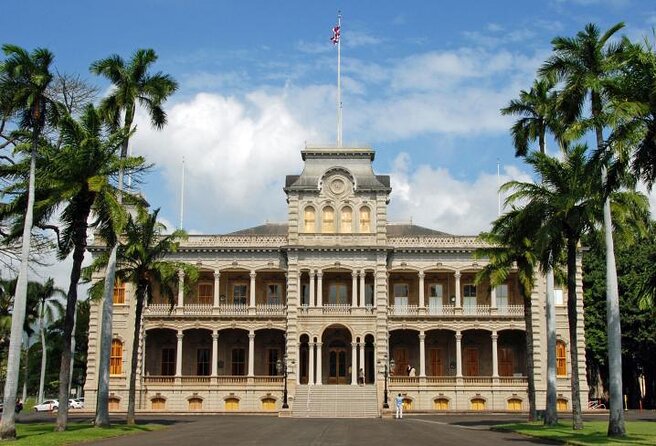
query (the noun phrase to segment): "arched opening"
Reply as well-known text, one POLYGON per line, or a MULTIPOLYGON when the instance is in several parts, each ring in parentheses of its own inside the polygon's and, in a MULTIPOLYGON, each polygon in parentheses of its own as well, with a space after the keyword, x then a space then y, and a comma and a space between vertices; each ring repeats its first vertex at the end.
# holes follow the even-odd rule
POLYGON ((468 330, 463 331, 462 342, 462 363, 464 376, 492 376, 492 342, 490 332, 482 330, 468 330))
POLYGON ((301 384, 308 384, 309 380, 309 337, 307 334, 303 334, 300 338, 299 357, 299 380, 301 384))
POLYGON ((436 398, 433 402, 433 409, 436 410, 441 411, 445 411, 449 409, 449 400, 446 398, 436 398))
POLYGON ((425 346, 426 350, 426 372, 427 376, 455 376, 456 372, 456 355, 455 332, 448 330, 430 330, 426 332, 425 346))
POLYGON ((116 397, 111 397, 111 395, 108 399, 108 409, 110 412, 119 411, 120 409, 120 399, 116 397))
POLYGON ((151 399, 151 410, 165 410, 166 408, 166 402, 165 398, 161 397, 155 397, 151 399))
POLYGON ((263 360, 255 361, 254 368, 254 372, 256 376, 275 376, 279 375, 279 371, 277 367, 278 360, 282 360, 285 350, 285 342, 284 331, 276 329, 263 329, 256 331, 255 344, 255 358, 262 358, 263 360))
POLYGON ((498 339, 498 368, 499 376, 526 376, 526 347, 525 332, 518 330, 505 330, 499 332, 498 339))
MULTIPOLYGON (((219 331, 219 348, 217 369, 218 375, 239 376, 243 376, 247 375, 248 369, 248 350, 249 344, 248 331, 241 329, 227 329, 219 331)), ((258 340, 257 334, 255 340, 256 344, 258 340)))
POLYGON ((197 397, 193 397, 188 400, 188 410, 191 411, 201 411, 202 409, 203 401, 201 398, 197 397))
POLYGON ((556 345, 556 356, 557 372, 557 376, 567 376, 567 368, 566 347, 565 343, 561 340, 557 340, 556 345))
POLYGON ((371 212, 369 208, 364 206, 359 209, 360 218, 359 231, 361 233, 371 233, 371 212))
POLYGON ((353 214, 352 207, 346 206, 341 209, 340 222, 340 233, 352 233, 353 214))
POLYGON ((408 397, 404 397, 403 400, 403 409, 404 411, 408 411, 413 410, 413 401, 412 399, 408 397))
POLYGON ((395 330, 390 332, 390 351, 391 357, 394 361, 394 368, 390 370, 391 376, 408 376, 409 368, 414 368, 416 373, 419 367, 419 361, 420 357, 419 348, 419 332, 415 330, 395 330))
POLYGON ((325 206, 322 211, 322 233, 335 233, 335 214, 334 209, 330 206, 325 206))
POLYGON ((470 400, 470 409, 474 411, 483 411, 485 410, 486 402, 483 398, 474 398, 470 400))
POLYGON ((564 411, 568 411, 569 407, 568 405, 568 401, 564 398, 558 398, 557 401, 557 411, 559 412, 564 411))
POLYGON ((507 410, 510 411, 521 411, 522 409, 522 400, 518 398, 512 398, 507 400, 507 410))
POLYGON ((226 411, 238 411, 239 409, 239 399, 232 397, 228 398, 226 398, 224 402, 224 407, 226 411))
POLYGON ((376 374, 375 365, 376 364, 375 359, 374 336, 370 334, 365 336, 365 342, 364 346, 365 350, 365 383, 370 384, 374 383, 376 374))
POLYGON ((156 328, 147 330, 145 336, 145 372, 147 376, 174 376, 176 371, 177 339, 177 334, 175 330, 170 329, 156 328))
POLYGON ((117 339, 113 339, 111 344, 110 367, 110 375, 119 375, 123 374, 123 344, 121 340, 117 339))
POLYGON ((322 377, 322 383, 331 384, 346 384, 351 383, 352 373, 352 366, 355 365, 351 363, 352 355, 352 338, 348 329, 341 325, 333 325, 323 331, 322 340, 323 347, 322 352, 322 368, 320 376, 322 377))
POLYGON ((304 233, 316 233, 316 212, 313 206, 307 206, 304 211, 304 233))
POLYGON ((183 332, 183 351, 182 375, 187 376, 209 376, 211 372, 212 332, 207 329, 190 329, 183 332))
POLYGON ((262 410, 269 411, 275 411, 276 409, 276 400, 273 398, 268 397, 261 400, 261 404, 262 410))

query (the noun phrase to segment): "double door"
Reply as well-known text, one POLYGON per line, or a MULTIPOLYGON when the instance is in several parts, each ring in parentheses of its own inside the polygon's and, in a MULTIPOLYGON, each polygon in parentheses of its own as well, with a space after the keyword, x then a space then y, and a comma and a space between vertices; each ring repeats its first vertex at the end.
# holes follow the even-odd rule
POLYGON ((350 364, 347 363, 348 353, 346 347, 331 347, 329 350, 329 367, 328 384, 350 384, 350 364))

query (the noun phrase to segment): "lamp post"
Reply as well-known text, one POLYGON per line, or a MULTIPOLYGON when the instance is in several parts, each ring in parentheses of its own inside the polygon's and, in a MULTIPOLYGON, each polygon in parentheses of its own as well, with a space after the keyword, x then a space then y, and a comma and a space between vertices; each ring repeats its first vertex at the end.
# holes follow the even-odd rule
POLYGON ((389 366, 386 355, 383 362, 384 384, 384 390, 383 409, 389 409, 388 394, 388 379, 390 370, 394 369, 395 365, 394 359, 389 360, 389 366))
POLYGON ((289 409, 288 400, 287 377, 288 379, 288 368, 293 367, 294 362, 292 359, 291 364, 288 365, 288 359, 286 353, 281 361, 279 358, 276 362, 276 367, 279 374, 281 373, 284 375, 284 379, 283 400, 282 409, 289 409))

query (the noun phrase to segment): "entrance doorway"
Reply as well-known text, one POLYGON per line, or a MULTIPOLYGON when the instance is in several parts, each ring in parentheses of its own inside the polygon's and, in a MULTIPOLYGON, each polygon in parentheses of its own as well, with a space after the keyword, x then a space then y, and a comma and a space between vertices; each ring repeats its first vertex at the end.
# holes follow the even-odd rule
POLYGON ((345 346, 331 346, 329 349, 329 369, 328 384, 348 384, 350 381, 350 374, 348 373, 349 365, 347 365, 347 350, 345 346))
POLYGON ((318 373, 317 381, 326 384, 351 384, 353 367, 357 367, 357 364, 351 364, 352 360, 353 348, 352 339, 350 331, 342 325, 335 324, 325 329, 321 338, 323 343, 321 369, 318 373))

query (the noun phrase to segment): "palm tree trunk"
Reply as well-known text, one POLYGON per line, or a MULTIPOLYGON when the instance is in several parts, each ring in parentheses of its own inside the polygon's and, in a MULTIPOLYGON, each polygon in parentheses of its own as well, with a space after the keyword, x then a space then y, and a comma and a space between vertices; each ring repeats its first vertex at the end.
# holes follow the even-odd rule
POLYGON ((26 401, 27 397, 27 386, 29 367, 29 337, 26 341, 25 351, 24 374, 23 382, 22 401, 26 401))
POLYGON ((567 283, 568 299, 567 304, 569 335, 570 339, 571 381, 571 389, 573 429, 578 430, 583 429, 583 424, 580 397, 579 368, 578 355, 578 314, 577 309, 576 276, 577 268, 576 264, 577 256, 577 240, 573 237, 567 237, 567 283))
POLYGON ((524 286, 520 284, 520 292, 523 297, 524 305, 525 331, 526 350, 527 360, 528 389, 529 411, 528 417, 529 421, 534 421, 537 417, 535 381, 534 368, 533 330, 532 319, 532 303, 531 294, 527 292, 524 286))
MULTIPOLYGON (((3 403, 5 408, 11 408, 15 403, 18 384, 18 376, 20 368, 20 353, 22 341, 23 326, 26 312, 29 258, 31 239, 31 230, 33 222, 33 215, 35 188, 36 155, 38 146, 39 130, 35 125, 33 135, 28 188, 28 198, 22 237, 21 262, 17 282, 13 308, 11 330, 8 352, 7 371, 4 389, 4 396, 3 403)), ((0 439, 16 439, 15 410, 4 410, 0 424, 0 439)))
POLYGON ((110 423, 108 403, 109 403, 109 374, 112 333, 113 303, 113 292, 115 279, 116 261, 118 244, 115 244, 111 250, 107 268, 103 293, 103 301, 101 317, 101 333, 99 353, 98 379, 96 409, 96 415, 94 423, 97 427, 109 427, 110 423))
POLYGON ((133 340, 131 359, 128 402, 127 419, 127 424, 131 425, 135 424, 136 376, 137 370, 141 328, 141 320, 143 308, 143 304, 145 295, 145 289, 141 286, 137 284, 135 308, 135 322, 133 340))
MULTIPOLYGON (((544 424, 547 426, 555 426, 558 424, 557 401, 556 358, 556 332, 555 313, 554 290, 554 274, 552 266, 548 266, 546 274, 546 320, 547 342, 547 382, 546 405, 544 424)), ((551 261, 553 257, 553 252, 549 256, 551 261)))
POLYGON ((44 317, 45 304, 45 300, 42 298, 41 306, 39 328, 40 326, 40 334, 42 351, 41 360, 41 368, 40 373, 39 388, 38 399, 37 403, 41 403, 44 399, 44 394, 45 376, 47 360, 47 352, 45 338, 45 330, 43 317, 44 317))
POLYGON ((71 338, 71 352, 70 369, 68 381, 68 394, 71 395, 72 379, 73 381, 74 362, 75 358, 74 358, 76 346, 76 341, 75 336, 77 325, 77 304, 76 307, 71 338))
POLYGON ((87 197, 88 206, 84 206, 73 225, 74 231, 73 239, 75 247, 73 253, 73 263, 70 276, 70 284, 67 296, 67 301, 64 324, 63 341, 63 346, 59 378, 59 396, 60 406, 58 410, 57 419, 56 431, 62 431, 66 430, 68 417, 69 383, 71 363, 71 343, 74 328, 77 298, 77 288, 81 273, 82 264, 86 247, 87 229, 87 222, 93 198, 87 197))

